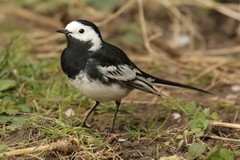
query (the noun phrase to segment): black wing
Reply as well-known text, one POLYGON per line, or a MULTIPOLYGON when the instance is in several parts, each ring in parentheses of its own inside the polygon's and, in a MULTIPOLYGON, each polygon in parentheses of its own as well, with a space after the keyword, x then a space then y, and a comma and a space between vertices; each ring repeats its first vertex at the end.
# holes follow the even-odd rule
POLYGON ((97 65, 96 69, 98 73, 105 77, 105 79, 107 78, 116 82, 120 83, 126 87, 133 89, 136 89, 154 94, 159 95, 159 93, 155 90, 153 86, 154 84, 170 86, 171 87, 176 87, 189 89, 198 91, 206 93, 210 93, 209 92, 190 86, 178 83, 165 80, 157 78, 146 73, 140 70, 127 56, 122 50, 108 43, 104 42, 104 47, 102 47, 99 51, 92 54, 92 57, 97 65))

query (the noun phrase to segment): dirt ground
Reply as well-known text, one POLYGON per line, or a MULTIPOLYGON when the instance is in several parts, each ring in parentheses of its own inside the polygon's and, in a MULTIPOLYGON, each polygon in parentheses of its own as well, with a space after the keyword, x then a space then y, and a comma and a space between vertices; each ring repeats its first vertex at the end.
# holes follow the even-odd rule
MULTIPOLYGON (((31 112, 25 113, 23 115, 28 117, 27 123, 19 126, 12 130, 6 129, 11 122, 0 122, 1 129, 0 138, 0 155, 12 151, 15 155, 9 159, 150 159, 172 160, 189 159, 214 159, 213 152, 223 148, 234 154, 235 159, 240 158, 240 118, 239 114, 240 108, 240 71, 239 55, 240 31, 239 19, 227 13, 231 11, 240 14, 239 4, 234 3, 223 5, 225 12, 218 7, 223 3, 210 7, 206 4, 196 0, 189 4, 185 1, 167 3, 154 1, 149 2, 138 0, 125 1, 109 10, 100 9, 90 3, 80 2, 56 3, 55 7, 45 2, 35 1, 39 6, 25 2, 19 3, 13 1, 9 3, 0 1, 0 20, 2 29, 0 44, 0 49, 4 51, 11 38, 18 36, 24 37, 20 47, 12 52, 26 52, 27 57, 31 57, 34 61, 28 61, 28 65, 32 66, 31 74, 25 71, 21 73, 21 68, 14 68, 15 60, 7 60, 12 68, 9 74, 0 74, 7 79, 13 78, 21 83, 15 87, 0 93, 1 100, 7 95, 18 97, 22 96, 26 97, 26 104, 31 105, 31 112), (140 68, 157 77, 190 85, 207 90, 214 94, 210 95, 177 88, 156 87, 163 96, 159 97, 137 91, 133 91, 129 96, 123 99, 117 118, 114 133, 108 133, 116 107, 111 102, 102 104, 87 121, 92 127, 87 129, 80 127, 80 122, 89 108, 93 105, 93 101, 82 96, 69 85, 63 76, 59 64, 60 53, 66 44, 64 37, 55 34, 55 30, 61 28, 71 21, 78 18, 88 19, 97 23, 105 40, 114 44, 126 51, 128 55, 140 68), (210 124, 202 136, 197 136, 189 127, 189 122, 194 118, 184 112, 183 107, 192 104, 194 102, 199 110, 210 108, 211 112, 216 112, 219 116, 218 120, 207 119, 211 121, 223 122, 227 124, 210 124), (207 146, 204 152, 193 156, 189 150, 193 143, 199 143, 207 146), (75 114, 70 116, 65 115, 70 108, 75 114), (38 84, 46 85, 46 89, 42 87, 38 88, 38 84), (145 31, 143 26, 147 26, 147 36, 145 31), (35 148, 31 150, 29 147, 37 147, 39 151, 35 148), (28 149, 21 152, 17 149, 28 149), (22 73, 24 78, 19 78, 22 73), (3 143, 6 149, 2 149, 3 143), (144 10, 142 14, 141 6, 144 10)), ((4 112, 0 112, 0 116, 7 116, 4 112)), ((18 112, 14 117, 23 114, 18 112)), ((0 107, 4 105, 0 102, 0 107)))

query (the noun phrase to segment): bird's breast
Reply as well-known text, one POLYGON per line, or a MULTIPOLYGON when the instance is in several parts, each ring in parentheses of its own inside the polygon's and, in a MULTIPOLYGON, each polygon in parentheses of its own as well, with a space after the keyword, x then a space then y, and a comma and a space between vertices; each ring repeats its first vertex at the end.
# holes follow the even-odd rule
POLYGON ((101 102, 112 101, 120 100, 127 95, 131 90, 122 87, 118 84, 114 83, 110 84, 106 84, 102 83, 98 80, 94 80, 89 78, 84 72, 79 73, 74 79, 69 79, 70 83, 81 92, 81 93, 89 98, 93 99, 93 100, 101 102))
POLYGON ((73 78, 78 75, 81 70, 84 70, 85 67, 88 59, 89 57, 88 53, 87 53, 86 49, 85 49, 81 47, 69 47, 65 48, 61 56, 61 66, 63 71, 69 78, 73 78))

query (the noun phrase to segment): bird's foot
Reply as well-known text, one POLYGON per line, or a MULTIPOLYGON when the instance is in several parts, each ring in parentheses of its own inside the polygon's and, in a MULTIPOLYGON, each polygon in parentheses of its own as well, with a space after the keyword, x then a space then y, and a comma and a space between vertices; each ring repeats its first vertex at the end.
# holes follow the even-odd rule
POLYGON ((87 128, 91 128, 91 125, 90 125, 85 122, 83 122, 82 124, 81 122, 81 127, 87 128))
POLYGON ((112 127, 108 129, 108 133, 111 134, 115 134, 114 126, 110 126, 112 127))
POLYGON ((119 138, 120 135, 118 134, 114 134, 116 133, 110 134, 108 131, 108 134, 105 140, 109 143, 111 144, 112 143, 115 141, 117 142, 119 138))
POLYGON ((110 128, 108 131, 108 133, 115 133, 113 128, 110 128))

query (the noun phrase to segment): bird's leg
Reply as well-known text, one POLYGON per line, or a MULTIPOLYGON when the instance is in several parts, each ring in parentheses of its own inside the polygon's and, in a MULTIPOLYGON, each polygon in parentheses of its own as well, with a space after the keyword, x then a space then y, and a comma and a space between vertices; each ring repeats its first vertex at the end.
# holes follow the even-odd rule
POLYGON ((115 101, 116 107, 116 108, 113 120, 112 125, 110 129, 110 133, 111 131, 113 134, 114 130, 114 127, 116 118, 120 104, 121 104, 121 101, 115 101))
POLYGON ((81 124, 81 126, 86 127, 90 127, 90 126, 86 124, 86 122, 87 120, 90 115, 94 110, 100 103, 101 102, 96 101, 95 105, 90 109, 84 119, 81 124))

